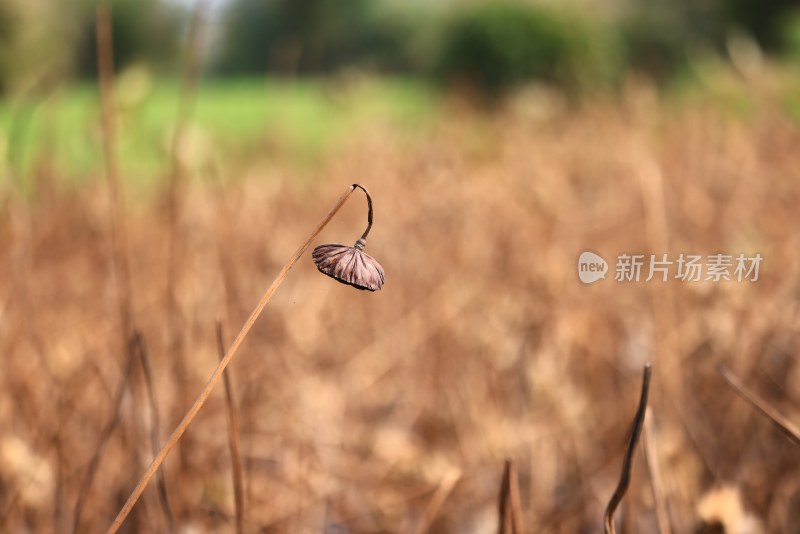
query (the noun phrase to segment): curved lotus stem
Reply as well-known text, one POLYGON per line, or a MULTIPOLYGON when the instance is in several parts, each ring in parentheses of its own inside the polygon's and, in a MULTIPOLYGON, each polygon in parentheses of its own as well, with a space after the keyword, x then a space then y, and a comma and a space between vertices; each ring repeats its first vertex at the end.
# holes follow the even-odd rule
POLYGON ((367 227, 361 237, 357 241, 354 246, 358 249, 362 251, 366 243, 366 239, 371 229, 373 222, 373 208, 371 196, 369 192, 365 187, 357 183, 352 184, 353 189, 360 188, 365 194, 367 199, 368 207, 368 223, 367 227))

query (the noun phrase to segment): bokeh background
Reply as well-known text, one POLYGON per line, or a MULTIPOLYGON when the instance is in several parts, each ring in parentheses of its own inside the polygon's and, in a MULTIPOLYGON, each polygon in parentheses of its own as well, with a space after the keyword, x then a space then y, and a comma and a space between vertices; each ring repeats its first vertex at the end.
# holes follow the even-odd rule
MULTIPOLYGON (((633 481, 616 519, 622 532, 800 533, 800 449, 725 383, 716 368, 721 363, 789 421, 800 422, 800 63, 800 10, 790 0, 669 0, 473 1, 321 0, 115 0, 103 5, 88 1, 0 0, 0 532, 103 532, 218 363, 216 323, 230 342, 276 273, 350 183, 361 182, 373 193, 376 220, 366 250, 386 268, 387 283, 379 293, 359 292, 319 274, 307 254, 290 273, 229 367, 238 420, 244 487, 244 532, 496 533, 503 461, 512 458, 517 469, 524 523, 528 532, 601 532, 604 507, 616 484, 646 360, 654 365, 646 435, 634 459, 633 481), (613 261, 619 253, 720 254, 763 256, 758 282, 614 282, 613 261), (588 249, 612 261, 610 276, 590 286, 577 280, 577 257, 588 249), (113 90, 100 99, 97 23, 112 35, 113 90), (113 118, 112 131, 103 125, 103 101, 113 118)), ((234 532, 236 525, 226 402, 221 383, 128 518, 124 532, 234 532)), ((316 241, 352 244, 364 229, 367 206, 358 191, 316 241)))

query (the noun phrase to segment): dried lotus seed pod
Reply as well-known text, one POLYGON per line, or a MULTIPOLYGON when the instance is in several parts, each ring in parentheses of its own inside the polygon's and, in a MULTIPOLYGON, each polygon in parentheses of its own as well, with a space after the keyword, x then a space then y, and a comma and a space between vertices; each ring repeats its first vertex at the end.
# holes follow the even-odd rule
POLYGON ((312 254, 312 258, 319 271, 333 278, 342 283, 364 290, 375 291, 381 288, 385 280, 385 274, 381 265, 373 258, 362 250, 366 244, 366 238, 370 231, 373 219, 373 212, 371 196, 365 188, 358 184, 353 184, 354 188, 358 187, 364 191, 367 197, 368 205, 368 225, 364 233, 353 246, 349 246, 338 244, 326 244, 316 247, 312 254))

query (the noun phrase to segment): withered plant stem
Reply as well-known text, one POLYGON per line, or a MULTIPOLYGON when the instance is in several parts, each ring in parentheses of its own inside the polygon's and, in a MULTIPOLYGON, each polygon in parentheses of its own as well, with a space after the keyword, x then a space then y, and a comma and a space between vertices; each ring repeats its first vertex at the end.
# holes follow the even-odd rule
POLYGON ((655 513, 660 534, 672 534, 672 529, 669 514, 669 508, 663 484, 659 459, 655 439, 652 408, 649 416, 645 420, 643 434, 643 443, 653 492, 655 513))
POLYGON ((111 257, 122 342, 122 352, 126 354, 127 362, 123 376, 115 394, 114 409, 110 419, 102 430, 79 490, 73 516, 73 533, 78 530, 84 506, 107 444, 120 419, 120 411, 124 394, 129 382, 134 358, 134 350, 132 346, 133 321, 130 276, 127 252, 127 236, 122 189, 119 175, 116 148, 116 125, 115 118, 113 44, 111 8, 107 2, 97 6, 95 23, 96 31, 98 76, 100 97, 103 150, 110 197, 110 221, 112 246, 111 257))
POLYGON ((169 260, 168 285, 172 300, 173 282, 177 272, 174 263, 178 258, 175 252, 178 213, 177 198, 180 186, 183 180, 183 170, 180 154, 181 146, 184 141, 186 128, 192 117, 194 110, 200 67, 200 51, 205 25, 205 17, 210 5, 210 0, 199 0, 195 6, 190 27, 183 64, 176 120, 171 141, 170 154, 170 170, 168 188, 169 244, 169 260))
POLYGON ((242 343, 266 305, 292 268, 309 247, 312 241, 330 221, 352 194, 356 186, 351 184, 339 198, 331 209, 303 243, 292 255, 280 271, 252 312, 192 406, 154 459, 133 490, 131 494, 108 529, 106 534, 112 534, 117 532, 138 500, 150 480, 196 416, 242 343))
POLYGON ((367 227, 362 235, 356 244, 356 247, 363 248, 367 237, 371 229, 373 222, 373 206, 371 196, 368 190, 363 186, 359 184, 353 184, 353 187, 361 189, 365 194, 367 199, 368 207, 368 223, 367 227), (361 244, 359 247, 359 242, 361 244))
POLYGON ((103 454, 114 431, 119 425, 121 418, 121 410, 126 390, 129 385, 135 359, 133 350, 127 350, 127 361, 124 373, 117 386, 113 400, 113 410, 108 421, 101 432, 96 446, 89 462, 78 492, 78 497, 74 508, 72 533, 80 532, 79 528, 83 510, 85 504, 94 479, 102 459, 103 454))
POLYGON ((434 522, 439 511, 461 477, 461 471, 455 467, 445 473, 439 485, 427 505, 419 522, 413 530, 413 534, 425 534, 431 530, 431 526, 434 522))
POLYGON ((124 216, 124 208, 122 187, 119 175, 116 147, 116 131, 114 89, 113 41, 111 15, 111 7, 106 3, 98 5, 96 12, 96 31, 102 130, 103 148, 107 178, 111 200, 112 258, 121 327, 124 335, 123 345, 127 347, 133 330, 130 278, 127 250, 127 234, 124 216))
POLYGON ((604 528, 605 534, 616 534, 614 523, 614 514, 617 508, 624 496, 630 483, 633 458, 639 438, 643 429, 648 400, 651 375, 651 367, 650 363, 646 363, 644 367, 641 393, 638 408, 633 420, 630 436, 624 458, 620 478, 617 486, 606 508, 604 519, 604 528))
MULTIPOLYGON (((181 148, 184 144, 187 129, 194 112, 201 59, 200 49, 205 26, 205 16, 210 4, 210 0, 198 0, 194 7, 184 56, 175 123, 171 141, 167 199, 167 269, 166 278, 167 324, 169 339, 169 349, 176 363, 175 369, 178 397, 184 404, 191 398, 187 392, 187 367, 183 334, 184 322, 177 295, 177 289, 180 285, 181 275, 180 261, 184 257, 179 232, 180 206, 180 194, 184 179, 184 169, 181 159, 181 148)), ((188 462, 185 451, 181 451, 180 464, 182 470, 186 468, 188 462)))
MULTIPOLYGON (((150 406, 150 435, 153 454, 157 453, 159 449, 159 440, 160 419, 152 368, 146 343, 143 334, 138 330, 134 330, 132 340, 133 349, 137 353, 141 366, 150 406)), ((158 470, 156 480, 160 504, 165 517, 168 532, 174 532, 174 519, 169 501, 165 475, 163 470, 158 470)))
POLYGON ((507 459, 505 462, 499 498, 499 507, 498 534, 506 534, 508 525, 510 522, 510 529, 512 534, 524 534, 522 518, 522 512, 516 468, 511 460, 507 459))
POLYGON ((739 395, 763 414, 767 416, 788 438, 796 444, 800 446, 800 427, 785 417, 756 394, 749 389, 725 366, 721 364, 717 366, 717 371, 725 380, 739 395))
MULTIPOLYGON (((229 436, 229 447, 231 456, 233 485, 236 516, 236 534, 242 534, 243 530, 244 504, 244 494, 243 475, 238 434, 238 420, 231 376, 231 371, 227 370, 223 375, 228 418, 229 436)), ((216 329, 217 342, 220 360, 225 357, 225 347, 223 331, 221 322, 217 320, 216 329)))

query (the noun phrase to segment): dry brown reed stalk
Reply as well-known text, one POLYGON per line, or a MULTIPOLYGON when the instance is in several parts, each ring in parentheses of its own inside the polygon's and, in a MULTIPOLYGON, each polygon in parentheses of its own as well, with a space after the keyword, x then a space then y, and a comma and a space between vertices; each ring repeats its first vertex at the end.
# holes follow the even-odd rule
POLYGON ((505 462, 499 497, 499 509, 498 534, 507 534, 509 525, 511 534, 524 534, 524 529, 522 519, 522 513, 516 469, 512 461, 508 458, 505 462))
MULTIPOLYGON (((181 241, 178 236, 179 202, 181 188, 184 178, 181 150, 185 140, 186 128, 193 114, 200 67, 200 51, 205 24, 205 15, 211 0, 199 0, 195 5, 190 26, 183 63, 176 118, 170 148, 170 166, 167 196, 167 239, 167 272, 166 289, 169 348, 176 362, 176 380, 179 397, 184 404, 188 401, 186 378, 187 373, 183 342, 183 322, 176 289, 180 281, 181 270, 179 264, 182 254, 179 249, 181 241)), ((181 466, 185 468, 187 461, 181 453, 181 466)))
POLYGON ((747 387, 723 364, 717 365, 717 371, 736 392, 740 396, 766 416, 795 444, 800 445, 800 427, 781 414, 764 400, 747 387))
POLYGON ((75 507, 72 532, 79 532, 80 521, 83 508, 94 478, 106 447, 110 438, 120 421, 121 417, 120 412, 125 393, 128 387, 135 360, 133 350, 128 350, 128 359, 124 373, 120 380, 114 395, 113 406, 113 411, 110 418, 101 432, 100 436, 80 487, 75 507))
POLYGON ((74 514, 73 531, 78 530, 83 507, 107 443, 119 422, 121 405, 132 371, 135 352, 143 352, 134 334, 130 272, 127 250, 127 233, 122 186, 119 174, 117 155, 114 86, 113 38, 110 3, 97 5, 96 12, 96 27, 98 78, 100 96, 103 149, 110 200, 110 220, 112 247, 111 257, 122 344, 122 352, 127 354, 126 369, 115 394, 114 413, 102 432, 79 492, 74 514))
POLYGON ((305 253, 312 241, 330 221, 352 194, 357 185, 350 185, 339 198, 334 205, 306 239, 287 261, 252 312, 210 378, 202 391, 163 447, 156 456, 131 493, 129 497, 108 529, 106 534, 112 534, 118 531, 144 490, 149 481, 161 465, 168 454, 172 450, 188 427, 195 418, 228 365, 264 308, 300 257, 305 253))
POLYGON ((96 10, 96 28, 102 131, 104 157, 106 166, 106 173, 111 199, 112 262, 117 294, 120 324, 124 337, 123 346, 128 347, 132 329, 132 296, 130 282, 129 262, 127 256, 127 232, 124 217, 124 205, 118 167, 116 147, 116 131, 114 89, 113 41, 110 4, 100 4, 96 10))
POLYGON ((633 420, 630 436, 623 461, 619 482, 607 506, 604 517, 604 530, 606 534, 615 534, 614 514, 625 494, 630 483, 633 458, 637 444, 643 428, 647 408, 651 375, 651 365, 647 362, 644 367, 642 385, 639 405, 633 420))
POLYGON ((658 455, 658 451, 656 447, 652 417, 652 410, 649 417, 645 419, 643 437, 644 447, 653 493, 656 516, 659 528, 660 534, 672 534, 672 530, 667 499, 665 494, 658 455))
MULTIPOLYGON (((231 457, 235 507, 236 511, 236 530, 238 534, 243 533, 244 503, 244 496, 243 473, 239 443, 238 420, 232 382, 229 369, 223 375, 228 419, 229 439, 229 446, 231 457)), ((225 357, 225 345, 221 321, 216 322, 216 334, 220 360, 225 357)))
POLYGON ((176 306, 175 286, 179 272, 177 262, 179 255, 176 250, 177 240, 178 201, 180 189, 184 178, 181 156, 181 149, 185 139, 186 128, 193 114, 196 96, 199 73, 200 55, 199 51, 205 26, 205 14, 210 4, 210 0, 201 0, 196 3, 192 18, 184 57, 176 120, 170 146, 170 167, 168 187, 168 208, 169 236, 167 285, 170 305, 176 306))
POLYGON ((423 513, 422 517, 414 530, 414 534, 421 534, 428 532, 442 506, 458 481, 461 477, 461 471, 457 468, 453 468, 446 472, 423 513))
MULTIPOLYGON (((138 355, 145 381, 150 409, 150 435, 153 454, 158 453, 160 440, 159 436, 160 420, 157 401, 149 355, 143 335, 136 329, 133 334, 133 348, 138 355)), ((159 501, 166 520, 169 532, 174 531, 174 520, 169 502, 165 476, 163 470, 159 470, 157 474, 157 481, 159 501)))

